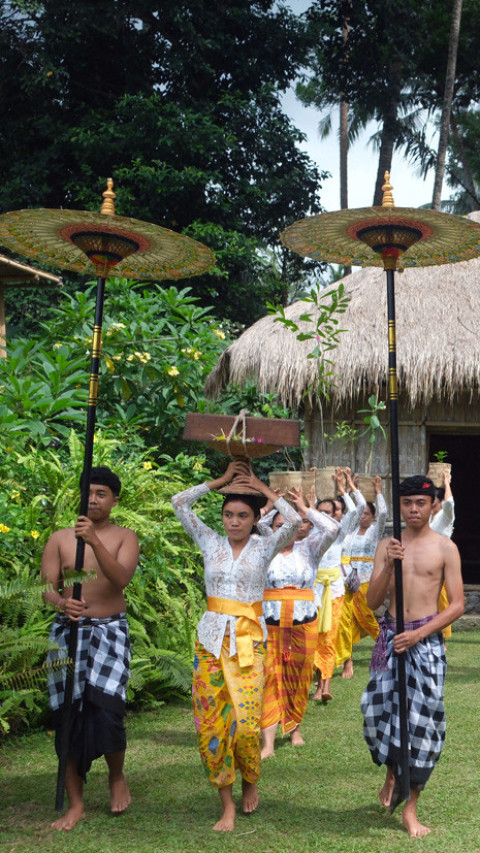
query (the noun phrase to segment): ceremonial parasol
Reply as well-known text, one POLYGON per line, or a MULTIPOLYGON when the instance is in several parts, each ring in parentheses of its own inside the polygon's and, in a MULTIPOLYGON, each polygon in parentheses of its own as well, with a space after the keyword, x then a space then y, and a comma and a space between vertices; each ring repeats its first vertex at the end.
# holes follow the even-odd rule
MULTIPOLYGON (((395 208, 389 175, 386 171, 382 206, 338 211, 307 218, 291 225, 281 233, 283 245, 299 254, 316 260, 353 266, 382 266, 386 270, 389 361, 389 400, 392 489, 393 533, 396 539, 401 540, 401 527, 399 493, 398 402, 396 351, 394 271, 408 267, 437 265, 472 259, 480 255, 480 225, 459 217, 425 209, 395 208)), ((399 766, 400 799, 409 799, 409 745, 407 707, 405 658, 401 653, 398 657, 398 684, 401 743, 400 747, 401 759, 399 766)), ((395 580, 397 633, 402 633, 404 628, 402 573, 401 560, 395 560, 395 580)))
MULTIPOLYGON (((133 279, 179 279, 203 273, 215 263, 215 257, 209 249, 192 239, 165 228, 133 219, 115 216, 114 203, 113 180, 109 177, 100 213, 70 210, 32 209, 14 211, 0 215, 0 244, 21 255, 25 255, 49 266, 97 276, 96 304, 91 355, 91 364, 80 510, 80 515, 87 515, 92 461, 100 359, 105 281, 108 276, 113 274, 133 279)), ((63 806, 78 629, 77 622, 70 622, 68 658, 72 662, 66 676, 55 809, 61 810, 63 806)), ((74 572, 81 572, 84 565, 85 542, 78 538, 74 572)), ((81 600, 81 583, 75 582, 72 597, 81 600)))

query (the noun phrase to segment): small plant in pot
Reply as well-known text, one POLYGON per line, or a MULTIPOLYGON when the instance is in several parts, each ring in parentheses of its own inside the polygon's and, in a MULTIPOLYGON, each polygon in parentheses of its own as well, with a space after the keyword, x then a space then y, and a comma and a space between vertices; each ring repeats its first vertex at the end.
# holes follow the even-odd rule
POLYGON ((386 402, 378 400, 376 395, 372 394, 368 399, 368 408, 359 410, 359 414, 364 414, 363 421, 366 426, 364 430, 358 437, 368 436, 369 450, 365 465, 365 474, 358 474, 358 487, 368 501, 374 501, 376 492, 375 489, 375 481, 371 471, 372 465, 374 445, 380 434, 385 440, 386 436, 385 430, 380 421, 378 414, 386 409, 386 402))
POLYGON ((451 473, 452 464, 446 461, 448 454, 448 452, 444 450, 440 450, 433 454, 434 461, 429 463, 427 475, 432 481, 436 488, 442 488, 444 485, 444 481, 445 473, 451 473))

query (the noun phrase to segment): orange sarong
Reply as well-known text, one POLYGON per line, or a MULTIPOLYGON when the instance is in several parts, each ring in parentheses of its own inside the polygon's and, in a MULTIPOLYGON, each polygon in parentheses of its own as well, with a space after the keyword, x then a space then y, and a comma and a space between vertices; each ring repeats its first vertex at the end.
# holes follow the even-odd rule
POLYGON ((313 661, 318 635, 318 620, 293 626, 294 600, 305 600, 314 601, 313 590, 290 587, 276 589, 269 589, 264 591, 264 600, 278 600, 282 601, 280 625, 267 624, 267 653, 265 669, 266 680, 261 721, 261 728, 263 729, 280 722, 283 734, 287 734, 292 731, 299 725, 305 714, 313 672, 313 661))
POLYGON ((293 586, 287 586, 280 588, 270 588, 264 590, 264 600, 269 601, 282 601, 281 608, 280 622, 279 626, 282 630, 282 656, 285 661, 289 659, 291 648, 291 635, 293 627, 294 609, 295 601, 315 601, 314 591, 311 589, 298 588, 293 586))
POLYGON ((318 634, 317 646, 314 657, 314 668, 319 671, 324 679, 332 678, 335 666, 335 644, 343 606, 344 596, 340 596, 332 599, 332 613, 331 626, 330 630, 318 634))

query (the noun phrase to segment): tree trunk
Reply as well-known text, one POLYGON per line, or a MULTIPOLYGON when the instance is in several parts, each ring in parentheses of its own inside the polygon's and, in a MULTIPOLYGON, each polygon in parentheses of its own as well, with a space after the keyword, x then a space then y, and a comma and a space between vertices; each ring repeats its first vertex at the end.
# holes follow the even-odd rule
POLYGON ((348 209, 348 104, 342 96, 340 103, 340 130, 339 134, 340 142, 340 205, 341 209, 348 209))
POLYGON ((443 105, 440 128, 440 136, 438 148, 432 204, 433 210, 440 210, 441 202, 441 195, 444 176, 446 155, 448 143, 449 126, 454 90, 456 66, 463 0, 453 0, 452 14, 448 54, 443 105))
MULTIPOLYGON (((450 126, 455 142, 455 144, 459 159, 463 168, 464 176, 463 181, 459 181, 457 174, 455 178, 464 188, 470 198, 470 211, 474 211, 480 209, 480 201, 477 194, 473 177, 464 144, 453 113, 450 114, 450 126)), ((453 171, 450 173, 453 175, 453 171)))
MULTIPOLYGON (((347 101, 342 92, 340 99, 340 131, 339 135, 340 147, 340 205, 341 209, 348 209, 348 149, 349 145, 348 138, 348 118, 349 106, 347 101)), ((348 41, 350 29, 351 0, 345 0, 342 10, 342 37, 344 49, 342 60, 342 69, 341 73, 345 74, 345 68, 348 64, 348 41)), ((351 272, 351 267, 347 265, 344 269, 344 275, 349 275, 351 272)))
POLYGON ((374 196, 373 205, 379 207, 382 203, 383 195, 382 188, 384 181, 385 171, 391 171, 392 158, 397 136, 397 118, 400 101, 403 65, 400 60, 393 60, 390 65, 389 72, 390 87, 389 92, 389 98, 383 116, 383 123, 377 175, 374 196))

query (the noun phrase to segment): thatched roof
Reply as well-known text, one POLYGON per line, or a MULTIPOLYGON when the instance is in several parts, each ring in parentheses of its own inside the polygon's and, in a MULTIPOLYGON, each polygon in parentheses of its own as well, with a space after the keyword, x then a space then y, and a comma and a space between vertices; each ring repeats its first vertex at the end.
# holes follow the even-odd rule
POLYGON ((31 266, 16 261, 0 254, 0 282, 3 284, 10 284, 14 285, 20 283, 24 285, 32 284, 36 286, 57 286, 62 284, 62 279, 58 276, 50 274, 31 266))
MULTIPOLYGON (((405 390, 412 406, 437 398, 451 401, 457 392, 463 389, 477 393, 480 386, 480 258, 471 261, 426 268, 411 268, 395 275, 397 334, 397 366, 400 391, 405 390)), ((385 272, 375 268, 365 268, 342 279, 350 301, 346 313, 340 316, 340 328, 347 330, 341 334, 339 345, 329 356, 333 362, 335 389, 331 400, 337 404, 355 399, 363 392, 372 393, 388 379, 388 354, 386 288, 385 272)), ((252 378, 261 392, 278 393, 283 404, 296 407, 315 376, 315 360, 306 358, 313 347, 312 340, 298 342, 294 333, 268 315, 245 331, 223 354, 207 380, 206 392, 213 397, 230 382, 241 384, 252 378)), ((311 307, 299 301, 285 309, 286 316, 295 321, 311 307)), ((299 326, 311 330, 313 325, 299 322, 299 326)))

